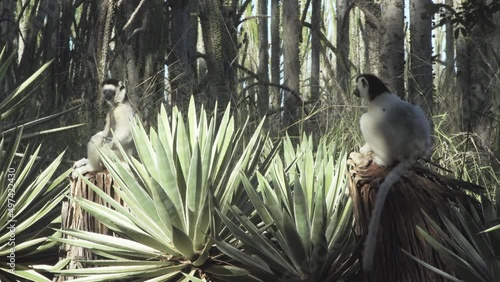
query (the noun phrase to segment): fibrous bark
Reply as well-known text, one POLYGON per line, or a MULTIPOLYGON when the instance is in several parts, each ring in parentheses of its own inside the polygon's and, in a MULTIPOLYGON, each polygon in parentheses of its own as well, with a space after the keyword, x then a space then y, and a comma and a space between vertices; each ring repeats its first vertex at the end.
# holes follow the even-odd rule
MULTIPOLYGON (((459 225, 454 215, 454 206, 449 204, 458 200, 464 203, 469 202, 475 202, 474 197, 469 195, 464 191, 480 193, 482 188, 472 184, 440 175, 428 169, 417 165, 405 174, 401 178, 391 189, 387 197, 382 214, 373 268, 371 272, 366 274, 366 281, 378 282, 383 281, 408 281, 421 282, 447 281, 446 279, 417 263, 410 257, 404 251, 431 265, 440 269, 446 269, 446 265, 440 259, 438 253, 427 244, 418 230, 417 226, 429 234, 437 234, 429 219, 436 222, 443 230, 445 225, 441 215, 446 215, 455 224, 459 225)), ((374 206, 378 187, 377 183, 381 183, 390 170, 373 163, 372 156, 354 152, 349 155, 348 161, 350 177, 349 181, 350 195, 353 201, 354 223, 355 232, 363 239, 367 235, 371 211, 374 206)), ((433 236, 441 244, 448 248, 448 242, 433 236)))

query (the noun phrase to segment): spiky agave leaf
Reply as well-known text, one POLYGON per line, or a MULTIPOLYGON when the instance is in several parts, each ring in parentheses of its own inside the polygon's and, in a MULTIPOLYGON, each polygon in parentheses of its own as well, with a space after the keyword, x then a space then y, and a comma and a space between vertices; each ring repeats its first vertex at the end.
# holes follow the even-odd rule
POLYGON ((8 259, 0 261, 0 281, 14 281, 19 278, 28 279, 32 281, 51 281, 35 270, 34 266, 47 263, 50 258, 55 258, 46 251, 52 249, 52 253, 56 254, 54 242, 47 238, 57 233, 50 228, 60 228, 60 210, 58 206, 63 198, 67 185, 63 184, 67 173, 62 174, 53 181, 53 177, 61 161, 63 154, 61 154, 40 173, 43 163, 36 160, 39 153, 40 147, 33 151, 29 146, 24 152, 25 157, 18 161, 14 161, 14 154, 17 150, 23 132, 19 132, 16 139, 12 142, 8 148, 4 148, 4 138, 1 142, 0 150, 6 149, 0 161, 0 201, 5 204, 0 205, 0 256, 8 259))
POLYGON ((447 269, 439 269, 417 259, 413 255, 407 254, 421 264, 448 279, 455 281, 483 281, 488 282, 498 281, 500 277, 499 269, 500 263, 498 247, 500 236, 496 233, 491 233, 484 225, 484 220, 489 221, 489 217, 487 209, 492 209, 496 215, 496 203, 483 198, 483 215, 479 216, 474 205, 467 208, 458 200, 456 207, 452 209, 454 221, 450 220, 444 213, 439 213, 440 220, 442 221, 444 226, 442 227, 426 215, 428 222, 436 232, 436 235, 432 236, 419 227, 418 230, 429 245, 437 251, 447 269))
POLYGON ((231 244, 222 240, 216 240, 217 245, 222 251, 248 269, 254 275, 264 281, 327 281, 337 279, 354 272, 353 263, 346 263, 353 259, 352 252, 355 243, 351 231, 351 214, 350 201, 345 193, 346 183, 345 179, 346 155, 342 152, 337 155, 336 147, 322 142, 314 156, 312 138, 303 137, 301 142, 295 150, 288 137, 283 144, 284 161, 276 156, 269 169, 269 175, 257 174, 253 180, 242 176, 245 189, 261 221, 256 223, 250 219, 251 215, 243 213, 237 206, 231 206, 230 210, 236 221, 232 220, 222 212, 219 215, 238 241, 231 244))
MULTIPOLYGON (((9 137, 19 131, 22 126, 25 130, 34 128, 35 126, 57 118, 80 107, 78 106, 65 111, 31 121, 16 124, 8 121, 10 118, 19 111, 32 96, 35 92, 37 85, 33 86, 33 85, 43 74, 52 63, 53 59, 43 65, 34 73, 8 94, 0 103, 0 124, 2 124, 1 131, 3 137, 9 137)), ((0 82, 5 76, 5 74, 12 61, 15 56, 15 52, 11 53, 11 55, 4 59, 6 55, 5 46, 0 53, 0 82)), ((43 131, 37 131, 23 134, 23 138, 27 138, 40 135, 47 134, 79 127, 84 124, 78 124, 65 127, 54 128, 43 131)))
MULTIPOLYGON (((44 169, 45 162, 39 160, 40 146, 35 150, 29 145, 24 146, 24 152, 18 152, 22 138, 27 137, 23 129, 45 122, 54 116, 22 124, 13 125, 10 118, 21 108, 33 92, 27 91, 49 66, 50 62, 44 65, 15 89, 0 102, 0 132, 2 136, 0 143, 0 202, 0 253, 3 258, 10 256, 7 260, 0 261, 0 281, 14 281, 19 278, 28 279, 34 281, 49 281, 46 277, 35 271, 33 266, 48 268, 37 264, 47 264, 50 259, 54 259, 55 249, 55 243, 46 238, 56 233, 48 227, 58 228, 60 224, 60 210, 58 206, 62 199, 66 186, 62 184, 65 179, 65 172, 54 180, 52 179, 62 159, 62 153, 44 169)), ((5 59, 5 47, 0 54, 0 80, 3 80, 6 72, 15 55, 13 53, 5 59)))
POLYGON ((203 108, 197 117, 194 102, 192 98, 186 122, 180 112, 174 109, 172 117, 168 117, 164 108, 160 111, 157 129, 150 128, 149 135, 139 121, 135 121, 132 132, 140 161, 132 157, 127 157, 128 168, 109 152, 102 152, 103 162, 118 185, 115 191, 125 203, 126 208, 87 181, 88 185, 114 209, 80 198, 74 199, 80 206, 122 238, 73 230, 61 231, 77 239, 55 239, 64 242, 87 248, 107 260, 84 261, 93 267, 84 270, 65 270, 56 272, 63 275, 82 277, 74 281, 110 281, 123 279, 123 275, 143 281, 164 281, 183 278, 181 274, 194 275, 200 280, 204 274, 230 280, 230 277, 248 275, 247 271, 240 268, 214 261, 211 256, 218 251, 213 248, 213 234, 217 234, 220 225, 212 223, 213 212, 211 196, 220 206, 221 210, 228 210, 227 203, 232 201, 240 184, 241 175, 250 174, 258 168, 258 162, 253 161, 255 156, 260 156, 264 148, 261 133, 262 124, 256 129, 251 139, 244 143, 241 137, 244 128, 237 131, 229 107, 218 122, 213 117, 209 120, 203 108))

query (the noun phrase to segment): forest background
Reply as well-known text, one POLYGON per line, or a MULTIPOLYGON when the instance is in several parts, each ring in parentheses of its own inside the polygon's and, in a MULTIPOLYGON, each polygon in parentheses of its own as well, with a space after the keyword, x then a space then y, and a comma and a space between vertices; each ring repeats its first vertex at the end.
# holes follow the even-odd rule
MULTIPOLYGON (((49 127, 86 123, 84 127, 51 138, 50 145, 58 151, 68 148, 67 158, 74 160, 82 157, 87 139, 103 126, 105 108, 99 94, 101 81, 110 77, 126 81, 131 98, 145 123, 155 117, 160 104, 185 108, 191 94, 197 102, 212 110, 216 100, 221 109, 230 102, 240 117, 258 121, 266 115, 277 137, 286 130, 293 137, 304 131, 320 136, 331 135, 351 148, 360 144, 356 118, 362 110, 360 102, 351 95, 354 76, 361 73, 373 73, 379 75, 397 95, 422 106, 434 122, 436 139, 443 133, 458 146, 454 151, 448 150, 462 173, 468 170, 468 151, 479 153, 480 162, 498 171, 500 149, 499 110, 499 58, 500 42, 498 1, 432 1, 428 0, 344 1, 297 0, 283 1, 254 0, 200 1, 62 1, 50 0, 24 1, 4 0, 0 5, 0 45, 6 46, 6 54, 15 53, 15 57, 0 85, 0 99, 5 98, 10 88, 17 85, 48 61, 54 60, 36 89, 36 96, 13 122, 20 122, 64 111, 78 105, 84 105, 49 127)), ((441 162, 449 164, 450 155, 436 156, 441 162)))
MULTIPOLYGON (((74 161, 84 157, 88 138, 103 128, 106 106, 100 96, 101 84, 107 77, 123 80, 145 128, 156 127, 172 120, 173 138, 158 143, 155 129, 137 137, 144 151, 138 150, 149 180, 170 169, 176 180, 168 179, 162 187, 176 187, 186 197, 174 204, 193 205, 193 209, 163 210, 167 204, 147 198, 160 186, 147 181, 138 185, 133 177, 119 184, 124 191, 139 193, 152 205, 135 206, 145 217, 130 225, 140 230, 135 241, 151 248, 125 249, 129 246, 114 237, 90 242, 104 254, 112 246, 109 256, 115 259, 130 251, 134 263, 146 257, 153 271, 166 275, 181 275, 169 268, 171 263, 183 269, 189 261, 188 274, 203 278, 205 274, 219 271, 210 268, 222 253, 245 265, 244 247, 224 245, 226 241, 217 241, 218 254, 207 258, 213 244, 207 230, 227 235, 227 242, 244 242, 247 235, 272 243, 255 246, 261 257, 267 257, 269 248, 276 248, 268 269, 258 268, 265 262, 248 260, 259 270, 251 275, 274 278, 293 276, 299 281, 326 281, 355 275, 359 269, 352 257, 355 246, 351 226, 351 209, 348 198, 341 190, 346 184, 345 152, 357 151, 362 142, 357 121, 365 109, 361 101, 352 95, 354 77, 361 73, 373 73, 381 77, 395 94, 422 107, 432 122, 434 145, 431 159, 449 171, 439 170, 443 174, 484 186, 493 203, 492 213, 474 219, 478 230, 463 233, 476 234, 493 225, 498 235, 498 192, 500 169, 500 1, 490 0, 380 0, 201 0, 197 1, 153 0, 60 1, 56 0, 1 0, 0 10, 0 130, 2 134, 0 168, 0 180, 6 189, 13 168, 17 167, 16 219, 24 223, 15 235, 19 242, 26 242, 17 254, 27 268, 42 262, 58 262, 53 250, 60 241, 60 203, 68 196, 65 175, 50 181, 52 174, 68 170, 74 161), (308 254, 327 240, 329 256, 322 273, 312 266, 299 264, 304 254, 295 251, 299 239, 308 254), (254 220, 256 211, 263 218, 256 226, 274 226, 259 233, 246 226, 247 233, 242 234, 230 222, 248 223, 235 207, 254 220), (187 180, 192 158, 200 161, 199 176, 207 177, 192 191, 187 180), (169 147, 176 164, 165 162, 157 169, 160 153, 149 155, 158 144, 169 147), (260 205, 259 198, 279 199, 284 211, 266 211, 267 205, 260 205), (191 96, 199 113, 203 106, 209 116, 196 120, 194 111, 187 115, 191 96), (223 124, 220 139, 210 140, 215 131, 208 119, 215 113, 216 124, 223 124), (163 244, 159 238, 171 238, 178 231, 175 226, 190 238, 163 244), (185 115, 190 131, 174 130, 181 119, 174 107, 185 115), (218 218, 207 194, 209 190, 222 205, 218 218), (206 176, 207 157, 221 170, 206 176), (167 221, 164 229, 148 229, 161 219, 167 221), (305 202, 296 201, 300 185, 304 187, 305 202), (225 149, 221 154, 210 155, 209 142, 214 141, 214 150, 225 149), (174 212, 186 222, 170 222, 178 219, 161 217, 174 212), (191 221, 193 216, 203 221, 209 210, 214 222, 191 221), (190 261, 201 257, 210 262, 193 266, 190 261), (269 133, 270 140, 257 138, 262 128, 269 133), (172 262, 172 252, 190 260, 172 262), (44 156, 32 161, 18 152, 44 156), (235 121, 223 114, 228 104, 235 121), (251 193, 257 179, 260 195, 251 193), (289 225, 279 225, 287 215, 291 218, 289 225), (296 234, 299 238, 284 238, 279 234, 296 234), (179 150, 185 144, 191 145, 190 152, 179 150), (166 268, 156 269, 155 259, 166 268), (267 231, 277 229, 270 240, 267 231), (204 147, 207 155, 197 156, 204 147), (69 129, 57 133, 58 126, 69 129), (336 144, 325 146, 325 140, 336 144), (18 125, 25 125, 20 134, 18 125)), ((464 274, 454 268, 458 278, 483 276, 483 281, 498 281, 498 255, 491 254, 490 243, 469 245, 462 239, 457 245, 465 250, 456 261, 477 260, 476 247, 488 260, 468 264, 464 274)), ((123 209, 120 215, 95 203, 87 203, 106 221, 109 215, 113 224, 126 217, 132 223, 139 213, 123 209)), ((37 268, 43 275, 29 269, 24 275, 47 281, 45 275, 62 274, 60 269, 37 268)), ((10 209, 3 205, 0 209, 0 226, 6 226, 11 215, 10 209)), ((124 267, 120 270, 137 277, 152 277, 150 272, 124 267)), ((0 254, 8 253, 8 232, 0 233, 0 254)), ((0 279, 12 279, 5 264, 1 264, 0 279)), ((463 237, 438 235, 451 243, 463 237)), ((12 194, 3 188, 1 198, 6 199, 12 194)), ((93 275, 108 271, 95 267, 93 275)), ((130 233, 114 230, 126 239, 130 233)), ((128 172, 112 174, 119 179, 128 172)))

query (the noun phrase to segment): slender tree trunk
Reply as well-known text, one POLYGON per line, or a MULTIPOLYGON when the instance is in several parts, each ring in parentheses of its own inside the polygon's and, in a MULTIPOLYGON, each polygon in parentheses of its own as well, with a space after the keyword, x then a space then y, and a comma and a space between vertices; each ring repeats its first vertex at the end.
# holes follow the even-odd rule
POLYGON ((190 15, 190 8, 187 2, 177 1, 173 1, 171 6, 170 17, 170 24, 169 39, 167 57, 167 61, 169 72, 169 81, 171 89, 171 99, 172 105, 176 105, 183 109, 187 109, 189 98, 193 93, 193 89, 195 82, 195 73, 190 62, 193 58, 189 58, 192 54, 190 40, 190 31, 198 26, 191 26, 190 15))
POLYGON ((370 1, 370 5, 366 5, 366 11, 374 15, 375 19, 369 16, 365 16, 365 27, 363 39, 365 44, 365 61, 364 72, 379 75, 380 71, 380 42, 381 36, 380 32, 377 28, 377 23, 372 21, 376 19, 380 19, 381 10, 380 6, 370 1))
POLYGON ((336 55, 337 69, 337 79, 340 85, 343 92, 347 93, 350 82, 350 70, 348 62, 349 58, 349 26, 350 28, 349 19, 349 13, 348 9, 350 1, 348 0, 336 0, 337 14, 337 48, 338 50, 336 55))
POLYGON ((320 96, 320 58, 321 46, 320 37, 322 17, 321 4, 321 0, 312 0, 312 8, 311 23, 312 27, 311 36, 311 76, 310 83, 311 99, 314 101, 318 100, 320 96))
POLYGON ((412 0, 410 3, 410 71, 408 85, 409 92, 412 102, 422 106, 427 113, 432 113, 433 102, 433 84, 432 61, 432 53, 431 36, 432 28, 431 26, 432 16, 428 11, 428 6, 432 4, 432 0, 412 0))
POLYGON ((258 105, 259 115, 264 116, 268 110, 269 106, 269 62, 269 54, 268 50, 269 46, 268 37, 268 0, 259 0, 259 67, 258 74, 260 82, 257 101, 258 105))
POLYGON ((463 131, 467 131, 471 129, 469 128, 471 116, 471 111, 470 78, 470 59, 471 39, 467 37, 460 36, 457 41, 457 88, 461 97, 462 101, 460 104, 462 106, 461 113, 462 120, 461 125, 463 131))
POLYGON ((291 91, 285 91, 284 104, 285 109, 283 115, 283 125, 288 128, 289 135, 298 136, 299 132, 296 123, 298 120, 298 114, 300 83, 300 61, 299 38, 301 26, 299 19, 299 5, 298 0, 288 0, 283 2, 283 50, 285 84, 291 91))
MULTIPOLYGON (((449 19, 445 25, 445 29, 446 35, 445 33, 446 43, 445 49, 446 59, 445 63, 446 69, 446 78, 452 78, 455 73, 455 41, 454 34, 453 25, 449 19)), ((453 0, 445 0, 445 4, 453 8, 453 0)), ((447 16, 452 16, 449 11, 447 16)))
POLYGON ((382 33, 380 52, 380 65, 381 63, 380 75, 381 79, 387 84, 390 90, 400 96, 404 95, 404 0, 381 0, 381 21, 384 26, 382 33))
MULTIPOLYGON (((281 51, 280 20, 281 17, 280 12, 280 0, 271 0, 271 63, 271 83, 275 85, 280 85, 280 63, 281 51)), ((280 89, 276 87, 272 87, 271 96, 271 104, 273 108, 279 108, 281 103, 280 94, 280 89)))
MULTIPOLYGON (((61 9, 59 1, 52 0, 45 3, 45 9, 47 13, 47 17, 45 21, 45 25, 43 30, 39 50, 42 49, 40 56, 42 62, 47 62, 53 59, 57 58, 59 48, 58 47, 59 23, 61 19, 60 9, 61 9)), ((52 76, 47 79, 45 84, 40 88, 44 101, 42 109, 42 113, 48 115, 52 113, 54 109, 59 107, 62 103, 61 97, 58 94, 57 90, 56 77, 52 76)), ((57 73, 58 65, 57 60, 51 65, 52 73, 57 73)))

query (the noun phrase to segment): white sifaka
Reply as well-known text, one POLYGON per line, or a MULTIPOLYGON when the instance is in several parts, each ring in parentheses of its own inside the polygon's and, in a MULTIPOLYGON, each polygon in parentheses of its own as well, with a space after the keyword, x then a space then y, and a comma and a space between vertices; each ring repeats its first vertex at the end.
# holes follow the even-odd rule
POLYGON ((426 155, 431 145, 431 134, 429 122, 421 108, 402 100, 397 96, 391 93, 385 84, 375 75, 367 74, 361 74, 356 79, 356 88, 353 94, 368 101, 368 111, 362 115, 360 122, 360 128, 366 144, 360 149, 360 153, 373 152, 373 160, 377 165, 389 167, 396 164, 385 178, 378 190, 373 211, 370 219, 369 226, 364 248, 362 266, 365 273, 372 269, 381 217, 386 198, 393 184, 421 158, 426 155))
POLYGON ((105 100, 111 108, 106 115, 106 121, 105 128, 101 131, 92 136, 87 145, 87 157, 76 162, 73 166, 74 170, 72 175, 75 179, 78 175, 78 173, 83 174, 89 171, 100 171, 104 169, 98 150, 105 146, 109 147, 114 153, 122 159, 123 158, 118 147, 119 142, 126 154, 133 154, 135 147, 133 141, 131 129, 131 124, 134 117, 134 111, 128 99, 126 87, 123 82, 115 79, 108 79, 103 82, 102 93, 105 100))

